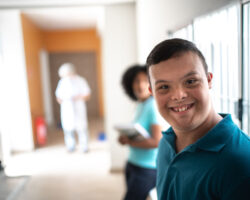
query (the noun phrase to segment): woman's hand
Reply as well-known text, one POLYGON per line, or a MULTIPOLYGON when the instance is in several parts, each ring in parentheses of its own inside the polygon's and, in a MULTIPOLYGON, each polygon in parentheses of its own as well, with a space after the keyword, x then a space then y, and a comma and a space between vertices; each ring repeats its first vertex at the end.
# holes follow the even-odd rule
POLYGON ((90 95, 84 95, 86 96, 82 95, 76 95, 78 96, 74 96, 73 99, 75 101, 81 100, 82 101, 88 101, 90 99, 90 95))
POLYGON ((122 136, 119 136, 118 141, 120 144, 125 145, 129 144, 130 141, 128 137, 124 135, 120 135, 122 136))
POLYGON ((140 141, 131 141, 130 139, 129 145, 133 147, 136 147, 148 149, 153 148, 157 148, 160 140, 162 136, 161 130, 161 126, 157 125, 158 124, 155 124, 151 125, 151 130, 152 134, 151 137, 140 141))

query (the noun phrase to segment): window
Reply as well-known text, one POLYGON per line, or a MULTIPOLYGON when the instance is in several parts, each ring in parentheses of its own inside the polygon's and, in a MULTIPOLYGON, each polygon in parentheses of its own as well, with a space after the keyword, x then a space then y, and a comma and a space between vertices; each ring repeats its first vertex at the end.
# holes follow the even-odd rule
POLYGON ((250 51, 250 24, 250 2, 247 2, 249 3, 243 5, 243 36, 243 42, 242 47, 243 45, 243 53, 242 51, 243 59, 243 85, 242 83, 243 91, 243 107, 242 126, 243 130, 250 135, 250 79, 250 57, 249 59, 250 51))
POLYGON ((189 24, 188 26, 181 29, 173 33, 172 36, 174 38, 180 38, 185 39, 191 41, 193 41, 193 24, 189 24))
POLYGON ((239 6, 234 5, 219 11, 211 14, 194 20, 194 41, 201 50, 206 58, 210 70, 214 75, 213 82, 213 86, 212 93, 214 105, 217 112, 226 113, 231 113, 234 120, 239 124, 237 119, 236 106, 236 102, 238 101, 240 93, 239 82, 239 65, 240 61, 239 56, 239 43, 240 45, 239 37, 240 33, 239 18, 240 18, 239 11, 239 6))
POLYGON ((210 71, 214 74, 212 92, 213 102, 217 112, 226 113, 230 113, 233 119, 237 124, 242 126, 243 131, 250 135, 250 55, 250 1, 246 0, 242 5, 242 9, 240 9, 240 5, 237 4, 220 10, 205 16, 194 19, 193 23, 173 33, 171 37, 177 37, 193 41, 203 53, 206 59, 210 71), (243 32, 241 33, 241 25, 240 20, 242 17, 243 23, 242 21, 243 32), (242 112, 238 112, 240 107, 242 102, 242 112), (242 45, 242 57, 240 53, 241 49, 239 49, 242 45), (241 35, 243 39, 240 41, 241 35))

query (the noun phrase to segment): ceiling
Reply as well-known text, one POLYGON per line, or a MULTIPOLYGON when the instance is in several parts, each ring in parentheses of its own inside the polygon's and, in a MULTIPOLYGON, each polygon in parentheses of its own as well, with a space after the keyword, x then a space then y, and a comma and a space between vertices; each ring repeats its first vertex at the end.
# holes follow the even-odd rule
POLYGON ((104 19, 104 6, 113 4, 128 3, 135 2, 135 0, 69 0, 8 0, 0 0, 0 10, 16 9, 20 9, 22 13, 29 17, 37 26, 43 30, 60 30, 75 29, 94 28, 101 29, 104 19))
POLYGON ((48 7, 67 6, 76 6, 99 5, 115 4, 120 3, 134 2, 136 0, 0 0, 0 8, 17 8, 30 7, 34 8, 35 7, 48 7))
POLYGON ((45 30, 59 30, 78 29, 93 28, 101 26, 104 12, 104 10, 101 6, 100 7, 96 7, 68 8, 47 8, 37 9, 23 10, 22 13, 23 13, 37 25, 40 29, 45 30))

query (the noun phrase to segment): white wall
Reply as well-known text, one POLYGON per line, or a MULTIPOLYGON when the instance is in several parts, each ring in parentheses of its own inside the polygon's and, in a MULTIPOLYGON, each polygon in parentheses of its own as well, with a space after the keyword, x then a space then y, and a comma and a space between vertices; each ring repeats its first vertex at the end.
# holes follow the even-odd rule
POLYGON ((1 94, 1 101, 0 123, 3 143, 5 144, 4 151, 7 155, 10 150, 23 151, 33 149, 33 140, 31 119, 30 112, 26 71, 23 40, 21 23, 19 11, 12 10, 10 11, 1 11, 0 16, 1 47, 3 59, 3 65, 0 66, 0 78, 1 82, 0 86, 1 94))
POLYGON ((39 59, 40 57, 41 75, 42 89, 43 95, 44 109, 46 122, 48 126, 50 126, 54 125, 54 121, 53 108, 52 98, 51 93, 52 95, 51 88, 50 76, 49 65, 48 55, 47 51, 41 49, 39 59))
POLYGON ((178 0, 137 0, 136 7, 137 29, 138 53, 138 60, 140 63, 144 63, 149 53, 156 44, 168 37, 168 31, 173 31, 191 23, 194 18, 201 15, 206 14, 214 10, 229 4, 233 2, 237 2, 237 0, 178 0))
MULTIPOLYGON (((0 31, 0 85, 1 83, 0 88, 0 93, 2 90, 1 84, 2 86, 1 77, 2 79, 1 74, 3 66, 2 50, 2 45, 1 47, 2 39, 2 34, 0 31)), ((1 128, 2 120, 1 120, 2 118, 0 113, 0 161, 4 160, 3 159, 3 150, 2 137, 1 128)), ((2 107, 3 106, 1 102, 1 98, 0 101, 0 111, 2 107)))
POLYGON ((107 134, 110 145, 111 159, 111 169, 115 170, 123 167, 127 157, 127 148, 118 144, 117 139, 117 133, 114 129, 114 125, 117 123, 123 123, 130 122, 133 118, 134 105, 123 92, 121 85, 121 77, 125 69, 136 62, 137 55, 136 44, 135 6, 132 4, 111 5, 106 7, 105 12, 105 22, 102 41, 103 41, 103 78, 104 84, 103 89, 104 93, 105 121, 105 130, 107 134))

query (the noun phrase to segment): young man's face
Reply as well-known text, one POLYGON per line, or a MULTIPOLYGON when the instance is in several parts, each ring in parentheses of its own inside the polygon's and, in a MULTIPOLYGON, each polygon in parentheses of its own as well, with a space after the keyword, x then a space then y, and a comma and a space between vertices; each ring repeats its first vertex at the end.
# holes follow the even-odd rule
POLYGON ((151 66, 149 70, 149 74, 151 82, 151 86, 150 90, 153 94, 156 100, 160 113, 169 124, 176 130, 183 132, 191 131, 197 128, 207 120, 210 113, 212 113, 211 102, 209 96, 209 90, 212 84, 212 74, 210 73, 206 74, 202 63, 199 57, 195 54, 191 52, 187 52, 178 56, 151 66))

